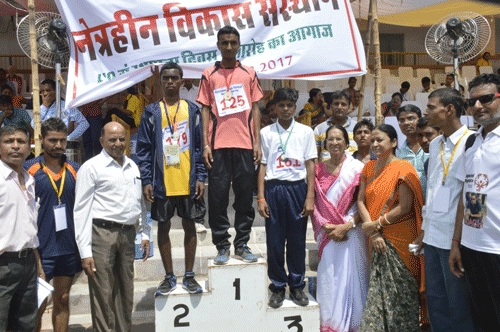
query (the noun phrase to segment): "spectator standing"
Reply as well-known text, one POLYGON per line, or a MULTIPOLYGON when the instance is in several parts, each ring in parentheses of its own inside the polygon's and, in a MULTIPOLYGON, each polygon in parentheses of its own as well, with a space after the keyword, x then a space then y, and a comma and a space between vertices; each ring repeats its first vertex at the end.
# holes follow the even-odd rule
POLYGON ((31 126, 31 119, 29 115, 26 110, 19 108, 13 107, 12 102, 10 96, 4 95, 0 95, 0 126, 18 126, 23 128, 29 132, 31 139, 34 132, 31 126))
POLYGON ((310 126, 314 129, 318 124, 323 122, 327 113, 327 109, 328 105, 325 102, 324 97, 320 89, 314 88, 309 91, 309 96, 308 103, 305 104, 303 110, 299 111, 299 116, 308 113, 310 121, 304 120, 303 119, 302 123, 310 126))
POLYGON ((482 74, 473 79, 469 85, 469 98, 466 104, 473 116, 475 121, 481 125, 479 131, 468 138, 465 144, 465 172, 463 194, 458 204, 457 215, 451 249, 449 263, 452 273, 459 277, 464 276, 472 303, 472 317, 479 331, 495 331, 500 330, 500 285, 497 280, 500 273, 500 168, 499 154, 500 142, 500 76, 495 74, 482 74))
MULTIPOLYGON (((80 258, 75 239, 75 231, 73 217, 73 210, 75 199, 76 174, 79 168, 78 164, 66 159, 65 152, 67 140, 67 127, 60 118, 49 118, 42 123, 41 130, 41 139, 44 152, 37 157, 24 162, 24 168, 35 178, 35 193, 40 205, 38 212, 38 226, 39 252, 47 283, 53 279, 54 292, 52 296, 53 307, 52 314, 53 330, 57 332, 63 332, 68 330, 70 309, 69 302, 69 294, 75 274, 82 270, 80 258)), ((41 319, 46 307, 46 300, 39 309, 38 320, 38 331, 41 327, 41 319)))
POLYGON ((397 116, 398 123, 402 133, 407 137, 401 148, 397 150, 396 154, 397 158, 407 160, 413 165, 417 173, 421 183, 422 189, 425 193, 426 187, 426 175, 424 169, 424 162, 428 159, 429 155, 423 151, 418 142, 417 135, 417 122, 422 117, 420 109, 414 105, 409 104, 402 107, 398 111, 397 116))
POLYGON ((353 158, 358 160, 365 164, 370 160, 376 160, 377 158, 371 150, 371 134, 374 128, 373 123, 368 119, 363 119, 355 124, 353 131, 354 139, 358 148, 352 155, 353 158))
POLYGON ((0 331, 34 331, 36 327, 37 307, 37 275, 43 279, 45 278, 37 249, 39 243, 37 235, 37 204, 35 196, 35 185, 33 177, 22 168, 23 163, 30 152, 29 134, 24 128, 8 126, 0 128, 0 197, 2 204, 0 204, 0 215, 2 226, 0 234, 0 331))
POLYGON ((198 94, 199 88, 195 85, 194 84, 194 79, 184 78, 183 80, 183 84, 180 89, 179 92, 180 98, 184 100, 194 102, 198 107, 202 108, 200 104, 196 103, 196 99, 198 94))
POLYGON ((431 84, 431 80, 430 78, 426 76, 427 77, 423 77, 421 81, 422 85, 421 93, 428 93, 432 92, 431 84))
POLYGON ((81 107, 81 112, 86 119, 89 124, 89 128, 83 133, 83 144, 85 151, 85 161, 100 153, 102 148, 99 140, 103 124, 102 113, 102 106, 106 100, 101 99, 89 103, 81 107))
MULTIPOLYGON (((68 140, 75 140, 81 137, 85 131, 89 128, 89 124, 78 108, 65 109, 65 101, 61 100, 60 104, 61 110, 61 118, 68 128, 68 140)), ((49 79, 45 79, 40 86, 40 92, 42 100, 42 104, 40 106, 40 121, 43 121, 51 117, 57 117, 56 96, 56 81, 49 79)), ((34 120, 31 121, 31 126, 34 127, 34 120)))
POLYGON ((436 90, 429 95, 425 117, 429 122, 429 126, 438 126, 443 133, 431 142, 429 148, 429 169, 427 185, 427 196, 423 218, 422 231, 414 243, 419 245, 418 253, 423 246, 425 253, 425 283, 429 315, 432 331, 474 331, 469 300, 466 287, 465 281, 453 275, 448 267, 448 262, 451 246, 458 203, 461 196, 465 179, 464 168, 464 148, 466 140, 473 132, 469 131, 466 126, 461 124, 460 117, 463 106, 463 101, 458 91, 450 88, 442 88, 436 90))
POLYGON ((15 65, 11 65, 7 68, 8 74, 6 78, 6 79, 11 82, 15 82, 17 85, 17 89, 16 93, 19 95, 23 94, 22 93, 22 85, 23 81, 21 77, 18 75, 17 74, 17 68, 15 65))
POLYGON ((357 148, 356 144, 353 139, 353 130, 356 123, 354 119, 347 116, 351 105, 350 95, 343 91, 338 90, 332 93, 332 98, 330 106, 332 117, 326 121, 317 126, 314 130, 315 139, 318 152, 319 160, 320 162, 330 158, 329 153, 326 149, 325 143, 326 135, 326 131, 331 125, 336 124, 340 125, 346 129, 349 135, 349 151, 351 155, 357 148))
POLYGON ((399 92, 400 92, 403 98, 402 100, 404 101, 408 101, 411 100, 411 96, 409 91, 410 87, 410 83, 408 81, 404 81, 403 83, 402 81, 401 87, 399 92))
POLYGON ((16 91, 15 85, 12 82, 7 79, 7 74, 5 70, 6 69, 0 68, 0 86, 6 85, 10 86, 13 91, 16 91))

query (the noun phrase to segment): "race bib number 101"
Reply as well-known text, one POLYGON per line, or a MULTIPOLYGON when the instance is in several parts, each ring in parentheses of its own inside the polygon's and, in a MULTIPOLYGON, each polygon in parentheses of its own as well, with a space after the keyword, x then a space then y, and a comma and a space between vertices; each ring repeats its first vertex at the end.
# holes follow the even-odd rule
POLYGON ((223 96, 227 92, 227 88, 225 87, 214 90, 214 93, 217 106, 218 113, 220 117, 226 116, 232 114, 243 112, 250 108, 248 100, 242 84, 235 84, 230 87, 229 91, 232 98, 227 99, 223 96))

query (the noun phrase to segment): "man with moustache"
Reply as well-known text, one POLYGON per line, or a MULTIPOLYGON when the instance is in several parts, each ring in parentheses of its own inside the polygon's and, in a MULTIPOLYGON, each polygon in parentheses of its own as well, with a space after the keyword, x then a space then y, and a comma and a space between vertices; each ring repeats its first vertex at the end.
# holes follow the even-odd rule
MULTIPOLYGON (((73 212, 75 193, 76 174, 80 165, 67 159, 64 154, 67 141, 67 127, 60 118, 49 118, 42 123, 40 136, 44 152, 37 157, 26 161, 23 166, 35 179, 35 193, 40 205, 38 212, 38 238, 40 244, 38 248, 47 282, 53 279, 54 289, 52 319, 54 331, 59 332, 67 331, 69 320, 69 293, 75 274, 82 270, 75 239, 73 212)), ((41 326, 41 319, 46 307, 46 300, 39 309, 39 317, 38 330, 41 326)))
POLYGON ((136 231, 142 233, 141 250, 144 250, 143 261, 147 259, 149 252, 149 240, 150 230, 146 223, 146 212, 142 195, 142 188, 139 168, 131 159, 124 155, 126 140, 126 129, 120 123, 110 122, 102 128, 100 141, 103 151, 83 164, 77 174, 76 193, 74 212, 76 239, 84 271, 88 276, 93 327, 96 332, 130 331, 132 324, 134 263, 136 231))
POLYGON ((472 113, 475 121, 481 125, 479 130, 468 138, 465 144, 465 179, 462 198, 458 203, 457 215, 449 260, 449 265, 453 274, 459 278, 464 276, 472 303, 472 317, 479 331, 500 331, 500 284, 497 279, 500 274, 500 121, 500 76, 496 74, 483 74, 474 78, 469 84, 469 98, 466 103, 468 111, 472 113), (481 202, 483 206, 481 223, 469 223, 468 218, 464 218, 464 208, 471 204, 466 199, 473 196, 481 202))
MULTIPOLYGON (((81 137, 85 131, 90 127, 88 122, 78 108, 65 109, 65 101, 61 99, 61 117, 68 129, 68 140, 75 140, 81 137)), ((51 117, 57 117, 56 96, 56 81, 47 78, 46 80, 42 81, 40 87, 40 93, 42 101, 40 108, 40 120, 43 121, 51 117)), ((34 129, 34 120, 32 120, 31 125, 34 129)))
MULTIPOLYGON (((418 252, 423 247, 425 251, 425 283, 430 323, 433 331, 475 331, 470 312, 469 297, 466 290, 465 281, 452 274, 448 267, 448 262, 451 246, 458 203, 462 193, 463 184, 465 179, 464 168, 464 147, 468 137, 474 133, 461 124, 460 118, 463 105, 463 101, 459 92, 451 88, 442 88, 434 91, 428 97, 427 109, 424 114, 430 128, 438 126, 443 133, 429 144, 429 156, 426 203, 423 215, 422 231, 414 243, 419 245, 418 252)), ((425 142, 431 139, 426 137, 425 142)))
POLYGON ((30 152, 29 135, 25 128, 9 126, 0 128, 0 219, 1 226, 0 239, 0 331, 33 331, 36 326, 37 302, 37 276, 44 278, 43 270, 37 248, 39 244, 37 236, 35 186, 33 177, 22 168, 23 163, 30 152))

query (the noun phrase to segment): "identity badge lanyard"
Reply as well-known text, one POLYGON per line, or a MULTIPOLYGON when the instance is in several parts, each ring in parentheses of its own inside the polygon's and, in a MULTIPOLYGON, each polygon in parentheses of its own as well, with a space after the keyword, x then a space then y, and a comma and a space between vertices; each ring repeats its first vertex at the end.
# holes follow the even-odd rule
POLYGON ((176 120, 180 105, 180 99, 177 105, 177 109, 172 119, 170 119, 170 115, 168 111, 167 105, 164 99, 164 104, 160 103, 160 106, 162 110, 166 115, 170 132, 171 143, 167 144, 164 130, 163 145, 164 159, 166 165, 180 165, 180 148, 178 142, 179 134, 177 130, 177 124, 176 120))
POLYGON ((233 77, 234 73, 235 69, 236 71, 236 65, 230 78, 228 82, 228 77, 226 74, 226 70, 224 65, 222 65, 226 84, 227 90, 223 95, 224 99, 229 100, 233 97, 231 92, 230 91, 231 81, 233 77))
POLYGON ((284 162, 288 160, 285 155, 286 155, 286 149, 288 141, 292 133, 295 121, 292 123, 292 127, 289 133, 285 143, 283 146, 283 144, 280 131, 279 132, 278 122, 276 122, 276 127, 279 137, 280 142, 280 146, 283 152, 284 153, 280 156, 280 160, 284 162))
POLYGON ((178 124, 176 121, 180 105, 180 99, 179 99, 175 113, 175 115, 170 119, 171 117, 169 112, 168 111, 168 106, 164 98, 165 109, 163 110, 165 111, 169 127, 171 131, 172 144, 177 144, 177 141, 179 137, 179 133, 177 132, 177 128, 178 124))
POLYGON ((442 185, 444 186, 445 182, 449 169, 451 162, 458 146, 462 138, 467 134, 468 130, 467 128, 466 130, 462 136, 460 138, 455 146, 453 150, 450 158, 446 166, 444 161, 443 154, 443 147, 444 143, 445 142, 441 141, 441 149, 440 153, 442 164, 444 171, 444 173, 442 181, 442 185))
POLYGON ((49 171, 45 165, 41 163, 43 169, 47 174, 52 185, 56 193, 58 200, 58 205, 54 207, 54 212, 55 224, 56 232, 61 231, 67 229, 67 225, 66 214, 65 204, 61 204, 61 198, 64 187, 66 174, 66 165, 63 166, 63 171, 62 175, 60 188, 57 188, 57 186, 49 171))

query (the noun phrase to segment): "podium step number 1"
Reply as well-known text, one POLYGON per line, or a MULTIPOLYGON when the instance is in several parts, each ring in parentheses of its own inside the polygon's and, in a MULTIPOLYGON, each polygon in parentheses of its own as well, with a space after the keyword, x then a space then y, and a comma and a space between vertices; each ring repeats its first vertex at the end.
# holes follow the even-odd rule
POLYGON ((208 268, 208 284, 203 285, 203 293, 195 294, 189 294, 182 287, 180 283, 172 293, 166 296, 159 295, 155 299, 155 332, 227 332, 233 331, 244 332, 300 332, 319 331, 319 305, 309 296, 310 304, 305 307, 297 306, 291 301, 287 299, 281 308, 275 309, 268 307, 268 293, 267 264, 261 257, 257 263, 246 263, 232 258, 227 265, 215 265, 210 260, 208 268))

